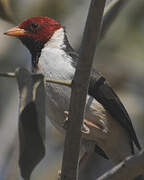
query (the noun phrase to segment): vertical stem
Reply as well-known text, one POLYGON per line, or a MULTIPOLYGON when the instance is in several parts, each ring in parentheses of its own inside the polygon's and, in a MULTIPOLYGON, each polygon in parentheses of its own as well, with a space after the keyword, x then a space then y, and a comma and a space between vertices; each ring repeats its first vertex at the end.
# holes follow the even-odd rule
POLYGON ((78 164, 80 148, 81 132, 81 128, 83 121, 85 106, 89 82, 91 69, 92 68, 93 58, 95 51, 96 45, 99 38, 101 23, 103 15, 103 12, 106 0, 92 0, 90 6, 88 15, 85 29, 81 46, 80 59, 78 63, 77 67, 72 86, 72 91, 70 104, 69 123, 70 124, 66 133, 64 151, 63 159, 61 176, 61 180, 77 180, 78 178, 78 164))

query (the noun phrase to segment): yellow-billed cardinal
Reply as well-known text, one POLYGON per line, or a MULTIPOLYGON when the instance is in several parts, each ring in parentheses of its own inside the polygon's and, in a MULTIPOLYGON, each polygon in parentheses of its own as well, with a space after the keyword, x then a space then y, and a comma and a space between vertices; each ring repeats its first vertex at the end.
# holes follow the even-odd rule
MULTIPOLYGON (((87 104, 84 122, 82 129, 82 141, 85 145, 87 151, 92 151, 95 147, 95 151, 105 157, 109 158, 113 163, 117 163, 121 161, 126 157, 134 153, 134 143, 138 149, 142 149, 141 148, 134 130, 129 116, 125 108, 118 97, 109 85, 101 75, 94 70, 93 71, 91 76, 87 99, 87 104)), ((78 55, 72 48, 69 43, 64 28, 56 20, 46 17, 34 17, 27 19, 17 26, 7 31, 5 34, 10 36, 14 36, 20 39, 24 45, 28 48, 32 56, 32 70, 35 72, 41 72, 47 79, 58 80, 72 80, 75 72, 75 68, 78 60, 78 55)), ((71 89, 68 87, 48 83, 45 85, 46 91, 46 107, 47 115, 50 120, 55 127, 64 133, 64 129, 63 125, 65 120, 65 112, 69 110, 70 97, 71 93, 71 89)))

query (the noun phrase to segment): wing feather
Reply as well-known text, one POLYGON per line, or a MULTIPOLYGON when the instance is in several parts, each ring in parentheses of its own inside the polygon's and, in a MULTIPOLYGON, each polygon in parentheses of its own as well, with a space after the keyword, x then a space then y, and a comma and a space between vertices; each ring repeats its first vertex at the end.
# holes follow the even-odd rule
POLYGON ((140 150, 141 148, 138 140, 134 129, 130 118, 124 106, 117 95, 106 81, 104 77, 101 74, 94 71, 93 72, 90 81, 89 89, 88 91, 89 95, 90 95, 95 98, 98 102, 102 104, 103 106, 110 114, 115 120, 119 122, 122 127, 125 128, 128 133, 130 140, 132 151, 134 154, 133 142, 135 143, 136 147, 140 150))

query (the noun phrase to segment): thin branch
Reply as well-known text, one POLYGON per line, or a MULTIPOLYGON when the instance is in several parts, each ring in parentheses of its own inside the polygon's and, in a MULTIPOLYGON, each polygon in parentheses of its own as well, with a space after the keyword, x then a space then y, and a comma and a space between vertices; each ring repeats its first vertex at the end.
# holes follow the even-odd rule
POLYGON ((16 76, 15 72, 8 72, 4 73, 0 72, 0 77, 6 77, 15 78, 16 76))
MULTIPOLYGON (((46 82, 57 84, 66 86, 71 87, 72 82, 70 81, 63 81, 57 80, 45 79, 46 82)), ((6 77, 11 78, 15 78, 16 76, 15 72, 3 72, 5 73, 0 72, 0 77, 6 77)), ((35 76, 38 74, 33 74, 31 75, 35 76)))
POLYGON ((95 51, 96 45, 99 38, 101 23, 105 2, 107 0, 92 0, 91 3, 87 20, 83 38, 81 48, 80 57, 74 78, 72 86, 72 91, 70 105, 69 122, 69 126, 67 131, 65 140, 64 151, 62 167, 61 180, 77 180, 78 178, 78 162, 80 149, 81 129, 82 124, 83 120, 87 93, 91 69, 92 68, 93 58, 95 51))
POLYGON ((141 151, 141 152, 134 156, 126 158, 124 161, 119 164, 103 175, 96 180, 131 180, 138 176, 144 172, 144 150, 141 151))
POLYGON ((50 80, 46 79, 45 81, 49 83, 53 83, 66 86, 71 87, 72 83, 71 81, 66 81, 54 80, 50 80))
POLYGON ((101 38, 105 38, 104 37, 108 30, 111 25, 114 21, 118 15, 120 11, 126 2, 128 2, 128 0, 113 0, 105 7, 103 21, 101 32, 101 38))

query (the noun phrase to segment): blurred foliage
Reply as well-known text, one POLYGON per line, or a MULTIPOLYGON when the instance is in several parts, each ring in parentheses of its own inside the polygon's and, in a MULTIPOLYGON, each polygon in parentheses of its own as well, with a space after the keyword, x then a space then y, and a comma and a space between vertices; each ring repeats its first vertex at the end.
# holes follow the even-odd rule
POLYGON ((13 16, 13 13, 12 8, 10 2, 11 4, 11 0, 0 0, 0 17, 2 17, 2 18, 11 22, 15 22, 14 18, 15 19, 13 16))
POLYGON ((129 7, 130 10, 127 17, 128 23, 130 23, 136 28, 140 27, 139 26, 139 23, 140 25, 142 21, 143 22, 144 13, 143 9, 144 11, 144 4, 143 0, 139 0, 137 4, 135 6, 135 1, 132 1, 132 2, 129 7), (131 9, 132 7, 132 11, 131 9))
POLYGON ((54 18, 59 19, 60 17, 64 17, 68 11, 71 3, 71 7, 74 6, 74 1, 73 3, 66 0, 60 0, 62 1, 56 0, 52 0, 54 1, 48 0, 40 0, 42 1, 36 0, 29 0, 31 1, 25 0, 20 1, 16 0, 0 0, 0 17, 11 22, 16 23, 21 21, 22 19, 27 18, 31 16, 50 16, 54 18), (24 7, 26 8, 23 8, 24 7))

